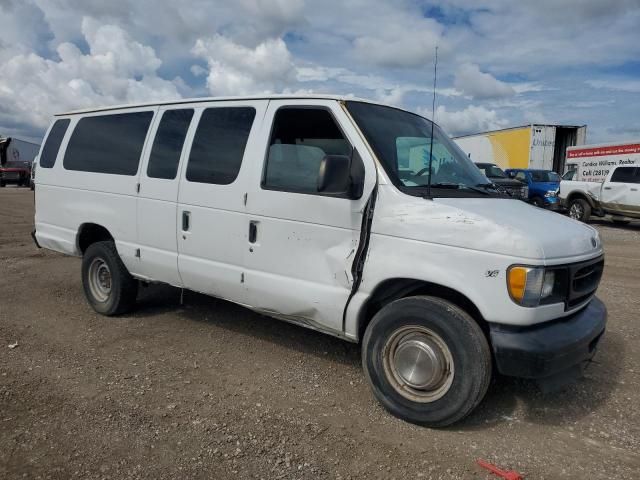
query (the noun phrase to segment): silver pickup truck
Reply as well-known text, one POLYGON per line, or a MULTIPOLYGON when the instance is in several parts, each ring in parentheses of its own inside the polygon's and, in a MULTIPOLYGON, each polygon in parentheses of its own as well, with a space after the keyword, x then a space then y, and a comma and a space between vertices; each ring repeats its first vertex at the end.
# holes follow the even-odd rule
POLYGON ((629 223, 630 219, 640 219, 640 166, 617 166, 610 170, 603 183, 571 180, 562 180, 560 184, 560 197, 561 203, 568 211, 571 218, 585 222, 593 215, 603 217, 610 214, 614 223, 621 224, 629 223))

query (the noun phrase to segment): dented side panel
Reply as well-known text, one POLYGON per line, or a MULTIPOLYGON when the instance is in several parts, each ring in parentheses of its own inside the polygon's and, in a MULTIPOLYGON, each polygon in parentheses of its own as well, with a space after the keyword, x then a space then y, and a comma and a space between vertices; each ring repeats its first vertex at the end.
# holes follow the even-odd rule
POLYGON ((352 268, 359 243, 364 209, 375 182, 375 167, 366 147, 337 101, 307 100, 272 100, 269 105, 258 144, 264 149, 261 157, 256 158, 247 194, 247 233, 249 221, 255 224, 256 240, 252 243, 247 234, 245 246, 245 273, 243 286, 247 293, 247 303, 254 309, 273 316, 304 324, 323 331, 343 332, 343 314, 354 283, 352 268), (349 143, 358 150, 365 166, 365 188, 362 197, 356 200, 326 196, 265 189, 261 188, 262 175, 274 116, 278 109, 287 106, 328 109, 349 143))

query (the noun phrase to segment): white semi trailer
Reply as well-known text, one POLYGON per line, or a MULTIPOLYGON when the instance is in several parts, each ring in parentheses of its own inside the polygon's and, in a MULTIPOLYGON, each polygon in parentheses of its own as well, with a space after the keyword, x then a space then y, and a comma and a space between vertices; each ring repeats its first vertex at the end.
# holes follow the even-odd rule
POLYGON ((535 169, 552 170, 560 174, 566 172, 565 157, 567 147, 584 144, 586 140, 586 126, 528 124, 528 125, 456 137, 454 139, 464 152, 476 163, 494 163, 504 169, 535 169))

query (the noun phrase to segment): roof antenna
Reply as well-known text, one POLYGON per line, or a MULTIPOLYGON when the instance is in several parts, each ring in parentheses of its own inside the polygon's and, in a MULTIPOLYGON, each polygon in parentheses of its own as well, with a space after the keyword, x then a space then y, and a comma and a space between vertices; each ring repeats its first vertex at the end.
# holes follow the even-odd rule
POLYGON ((431 198, 432 169, 433 138, 434 134, 435 109, 436 95, 437 66, 438 54, 438 47, 436 44, 435 49, 434 71, 433 88, 432 110, 431 129, 431 135, 429 153, 428 174, 427 197, 431 198))

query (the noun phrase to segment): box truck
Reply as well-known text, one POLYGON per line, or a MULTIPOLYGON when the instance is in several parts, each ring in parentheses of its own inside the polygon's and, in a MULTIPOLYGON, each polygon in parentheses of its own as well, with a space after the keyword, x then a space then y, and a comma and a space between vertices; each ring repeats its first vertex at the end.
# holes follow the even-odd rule
POLYGON ((640 140, 628 142, 596 144, 567 148, 566 157, 567 174, 562 179, 567 180, 590 182, 603 182, 612 168, 616 166, 640 165, 640 140))
POLYGON ((565 173, 565 157, 567 147, 585 144, 586 137, 586 125, 579 126, 531 124, 523 126, 456 137, 454 139, 464 152, 476 163, 493 163, 504 169, 533 169, 552 170, 560 174, 565 173))

